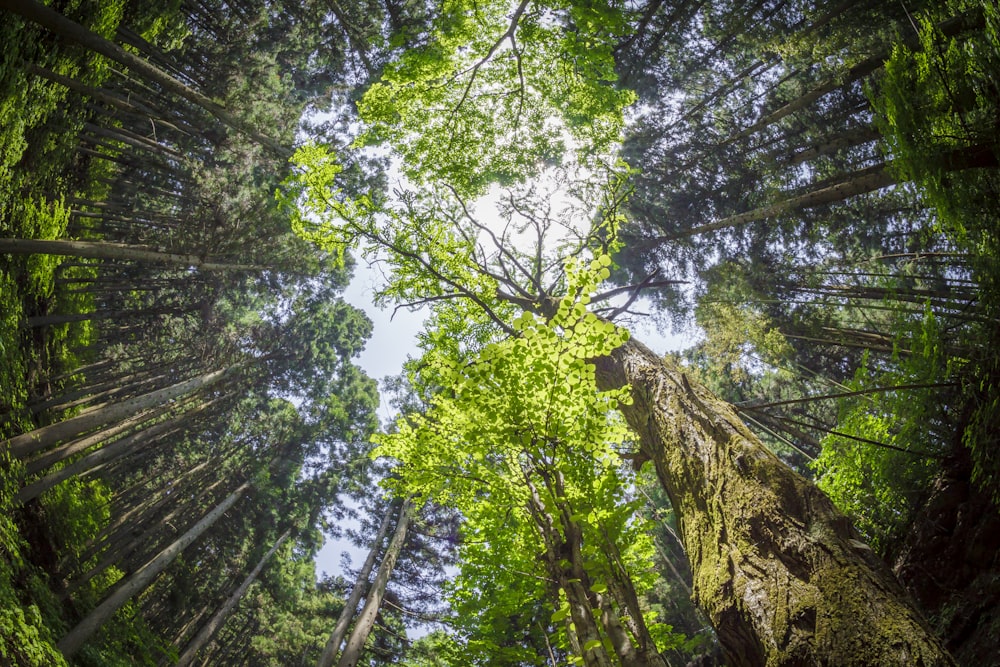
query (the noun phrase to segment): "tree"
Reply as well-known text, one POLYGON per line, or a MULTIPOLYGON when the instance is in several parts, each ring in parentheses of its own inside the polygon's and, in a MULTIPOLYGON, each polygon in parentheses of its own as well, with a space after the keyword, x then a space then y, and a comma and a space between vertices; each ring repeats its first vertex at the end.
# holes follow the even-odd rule
POLYGON ((345 644, 338 663, 338 667, 355 667, 360 659, 362 650, 374 625, 376 616, 379 611, 389 580, 403 546, 414 505, 411 499, 407 498, 400 506, 392 537, 384 552, 375 578, 366 593, 364 605, 356 617, 354 626, 345 644))
POLYGON ((118 585, 111 594, 66 634, 59 641, 58 648, 67 657, 74 655, 94 632, 127 601, 141 591, 175 559, 189 545, 197 539, 233 506, 251 486, 251 482, 244 482, 179 538, 118 585))
MULTIPOLYGON (((520 338, 494 343, 462 359, 448 359, 448 352, 430 349, 421 362, 420 382, 424 386, 454 387, 432 397, 427 415, 408 417, 394 435, 380 436, 376 453, 399 461, 395 486, 459 510, 465 542, 460 549, 460 575, 451 590, 456 625, 464 630, 467 657, 477 663, 524 660, 538 662, 544 655, 543 642, 587 665, 663 665, 652 633, 653 621, 640 606, 639 597, 649 582, 642 577, 651 547, 641 536, 641 526, 628 525, 635 505, 624 500, 627 482, 618 471, 613 447, 621 447, 622 426, 602 409, 622 395, 618 391, 596 396, 592 392, 592 366, 584 361, 613 345, 623 333, 568 306, 549 323, 534 322, 529 315, 517 321, 520 338), (514 629, 532 638, 528 647, 510 640, 514 629), (520 627, 507 627, 503 618, 520 620, 520 627)), ((669 632, 659 626, 656 638, 668 641, 669 632)))
MULTIPOLYGON (((812 483, 794 474, 749 433, 729 407, 632 340, 596 360, 600 386, 608 391, 630 385, 632 404, 621 409, 639 438, 638 460, 650 459, 681 518, 682 536, 695 573, 696 595, 713 620, 729 659, 739 664, 791 664, 833 656, 844 664, 897 664, 919 657, 928 664, 952 664, 886 570, 852 532, 850 524, 812 483), (802 590, 788 608, 787 591, 802 590)), ((371 200, 347 200, 330 186, 337 173, 335 164, 318 152, 299 153, 306 170, 306 208, 326 218, 326 223, 302 222, 299 230, 331 247, 355 244, 361 238, 385 250, 395 278, 385 294, 413 302, 465 300, 465 304, 440 309, 442 321, 457 322, 460 315, 475 324, 461 343, 450 330, 429 333, 427 340, 453 351, 484 344, 493 336, 515 335, 518 310, 537 312, 546 320, 557 317, 560 291, 569 289, 558 268, 565 259, 548 260, 542 246, 550 221, 512 194, 508 220, 520 213, 520 227, 533 231, 538 240, 531 252, 521 252, 476 219, 461 196, 478 191, 478 179, 443 171, 452 163, 447 153, 428 174, 458 181, 448 195, 447 184, 408 195, 398 206, 384 206, 379 219, 371 200)), ((614 245, 621 198, 620 181, 604 173, 605 181, 584 194, 598 220, 567 244, 566 255, 596 254, 590 270, 603 279, 611 273, 600 257, 602 243, 614 245)), ((475 47, 462 57, 473 57, 471 70, 458 61, 433 72, 444 89, 458 79, 456 115, 462 112, 465 92, 477 64, 475 47)), ((597 291, 596 283, 577 306, 613 316, 628 308, 605 305, 612 293, 597 291)), ((418 169, 424 166, 403 134, 403 155, 418 169)), ((496 19, 505 28, 500 37, 515 32, 520 15, 496 19)), ((536 163, 516 175, 523 179, 539 173, 536 163)))
POLYGON ((373 540, 371 547, 348 597, 320 657, 316 667, 332 667, 334 660, 339 652, 350 623, 355 614, 358 604, 365 595, 369 587, 369 579, 379 555, 382 551, 382 544, 391 524, 391 513, 387 511, 373 540))

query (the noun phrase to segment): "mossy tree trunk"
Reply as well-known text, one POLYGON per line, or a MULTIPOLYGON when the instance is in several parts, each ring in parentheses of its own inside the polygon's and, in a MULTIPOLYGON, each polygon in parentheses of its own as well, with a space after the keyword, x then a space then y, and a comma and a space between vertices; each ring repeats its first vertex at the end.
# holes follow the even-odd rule
POLYGON ((682 539, 694 574, 693 596, 712 620, 730 664, 740 666, 817 665, 858 666, 955 664, 905 597, 905 593, 879 558, 858 537, 850 523, 818 488, 783 464, 743 425, 732 408, 639 343, 631 341, 597 363, 599 384, 603 390, 631 383, 634 402, 622 410, 640 439, 641 458, 651 460, 678 516, 682 539))

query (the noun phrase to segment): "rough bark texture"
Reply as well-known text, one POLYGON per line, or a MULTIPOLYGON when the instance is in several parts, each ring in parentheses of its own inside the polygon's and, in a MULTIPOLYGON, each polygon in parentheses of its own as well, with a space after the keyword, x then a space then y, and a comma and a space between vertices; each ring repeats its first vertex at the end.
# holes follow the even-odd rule
POLYGON ((968 450, 962 443, 956 443, 955 453, 936 482, 896 555, 894 570, 902 583, 913 594, 921 608, 934 619, 934 623, 959 664, 969 667, 996 664, 997 640, 1000 635, 1000 514, 988 491, 981 490, 971 481, 972 465, 968 450))
POLYGON ((694 573, 693 596, 710 617, 732 666, 846 665, 954 665, 952 660, 905 597, 905 593, 882 562, 857 537, 850 524, 823 493, 776 458, 741 422, 732 408, 640 344, 632 340, 609 356, 597 360, 598 383, 604 390, 631 383, 634 403, 622 409, 629 423, 639 436, 642 453, 652 461, 678 515, 682 538, 694 573))

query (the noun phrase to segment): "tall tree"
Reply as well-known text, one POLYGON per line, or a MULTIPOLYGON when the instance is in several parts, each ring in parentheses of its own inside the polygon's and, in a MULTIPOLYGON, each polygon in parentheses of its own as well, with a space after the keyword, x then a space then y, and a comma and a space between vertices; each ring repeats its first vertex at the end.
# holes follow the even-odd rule
POLYGON ((365 596, 365 602, 355 620, 354 626, 343 648, 338 663, 338 667, 355 667, 361 658, 362 651, 375 623, 390 578, 405 541, 409 523, 415 508, 413 500, 408 498, 400 504, 392 537, 383 554, 375 577, 365 596))
POLYGON ((369 587, 369 579, 380 554, 385 537, 391 525, 392 513, 387 511, 372 542, 369 552, 359 572, 350 594, 346 601, 320 657, 316 667, 331 667, 338 654, 351 621, 354 617, 359 603, 366 594, 369 587))

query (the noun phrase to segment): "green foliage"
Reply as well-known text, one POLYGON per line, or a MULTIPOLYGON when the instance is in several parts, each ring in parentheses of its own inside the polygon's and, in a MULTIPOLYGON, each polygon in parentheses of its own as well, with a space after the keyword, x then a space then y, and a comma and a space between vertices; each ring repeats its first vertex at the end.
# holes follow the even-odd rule
POLYGON ((996 436, 1000 423, 1000 364, 996 352, 1000 338, 1000 328, 995 324, 1000 314, 1000 242, 996 222, 996 204, 1000 178, 996 166, 1000 157, 997 122, 1000 105, 996 75, 1000 65, 1000 11, 995 4, 963 0, 929 4, 915 19, 920 41, 918 49, 897 46, 886 64, 884 74, 870 92, 881 130, 895 156, 894 165, 902 177, 913 181, 934 210, 940 229, 957 250, 968 255, 979 293, 985 326, 974 328, 967 336, 973 348, 964 403, 972 406, 962 439, 973 455, 973 475, 983 489, 999 489, 1000 467, 996 436), (945 21, 960 21, 960 29, 948 37, 937 26, 945 21))
POLYGON ((5 560, 0 559, 0 662, 25 667, 54 667, 66 665, 65 659, 55 647, 55 641, 50 628, 44 621, 38 607, 34 604, 23 604, 16 594, 11 584, 13 573, 5 560))
POLYGON ((162 659, 176 659, 176 649, 152 631, 142 617, 136 604, 130 602, 117 611, 113 618, 103 626, 94 639, 89 642, 73 658, 74 664, 83 667, 153 667, 159 664, 162 659))
POLYGON ((415 183, 449 183, 465 196, 483 195, 490 183, 512 184, 539 173, 545 165, 560 164, 567 150, 583 163, 606 154, 620 139, 623 109, 635 100, 633 93, 615 88, 613 47, 628 25, 618 4, 543 3, 526 0, 511 13, 510 3, 448 0, 433 26, 428 44, 407 51, 384 69, 382 79, 369 88, 359 105, 360 117, 369 124, 362 143, 391 145, 403 158, 403 172, 415 183))
POLYGON ((464 664, 465 655, 461 646, 449 635, 445 632, 437 630, 413 642, 406 652, 404 661, 400 663, 401 667, 459 667, 464 664))
POLYGON ((100 480, 71 478, 43 494, 42 503, 49 518, 49 527, 59 541, 60 552, 75 557, 79 557, 87 542, 95 537, 110 519, 109 505, 112 495, 111 489, 100 480))
POLYGON ((339 612, 336 598, 330 591, 316 585, 316 574, 311 555, 298 553, 289 545, 279 550, 274 559, 274 564, 266 569, 262 579, 241 602, 236 621, 240 618, 239 614, 251 613, 260 629, 250 639, 247 653, 255 664, 277 667, 315 664, 339 612))
MULTIPOLYGON (((388 483, 396 493, 414 494, 457 509, 464 520, 459 575, 449 586, 448 598, 465 635, 465 657, 474 664, 514 664, 542 660, 544 640, 568 651, 569 642, 550 578, 543 565, 547 536, 537 512, 539 501, 550 516, 560 516, 583 529, 583 560, 595 590, 603 592, 622 566, 640 593, 650 587, 655 575, 646 567, 653 551, 643 523, 634 519, 635 503, 627 500, 628 475, 621 469, 616 452, 624 446, 629 432, 614 408, 631 400, 627 388, 599 393, 595 387, 593 357, 607 354, 627 339, 627 332, 587 312, 586 303, 599 282, 607 277, 610 258, 602 254, 589 262, 569 261, 567 268, 569 291, 548 321, 525 311, 510 323, 516 335, 455 358, 453 348, 434 347, 426 351, 414 381, 420 386, 438 387, 425 414, 409 415, 398 423, 396 433, 378 436, 374 456, 388 456, 399 464, 388 483), (619 560, 609 559, 609 553, 620 553, 619 560)), ((664 642, 673 638, 669 630, 661 630, 664 642)))
MULTIPOLYGON (((948 388, 938 388, 885 391, 841 399, 836 431, 824 438, 822 453, 811 465, 818 475, 817 483, 843 511, 853 517, 857 526, 874 548, 884 552, 904 534, 921 499, 940 466, 938 459, 946 454, 950 444, 936 433, 947 423, 947 414, 943 408, 949 401, 942 399, 948 388)), ((846 388, 851 391, 920 383, 933 384, 948 378, 952 371, 941 346, 941 333, 932 314, 928 311, 923 320, 914 324, 911 332, 901 329, 898 349, 906 349, 906 353, 898 352, 891 368, 872 367, 866 360, 846 388)))

